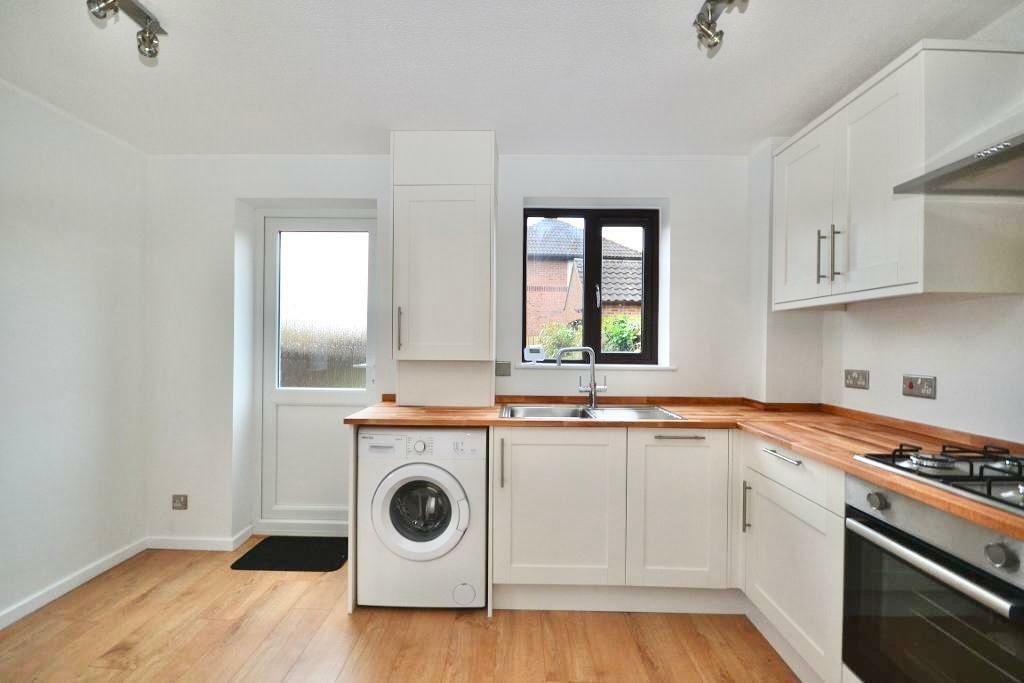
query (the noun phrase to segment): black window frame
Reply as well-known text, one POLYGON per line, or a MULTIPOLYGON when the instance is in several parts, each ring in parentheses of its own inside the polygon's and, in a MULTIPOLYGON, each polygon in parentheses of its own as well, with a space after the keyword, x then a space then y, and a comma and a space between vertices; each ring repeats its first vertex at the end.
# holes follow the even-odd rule
MULTIPOLYGON (((551 218, 570 217, 584 219, 584 256, 582 345, 594 347, 597 363, 621 365, 658 365, 658 309, 660 213, 659 209, 574 209, 526 208, 523 213, 521 350, 526 348, 527 318, 528 219, 533 218, 551 218), (601 309, 596 304, 596 287, 600 281, 602 266, 602 228, 608 226, 638 226, 644 227, 643 276, 641 350, 640 354, 601 352, 601 309)), ((567 360, 563 363, 589 363, 589 360, 567 360)), ((554 359, 545 359, 544 363, 555 363, 554 359)))

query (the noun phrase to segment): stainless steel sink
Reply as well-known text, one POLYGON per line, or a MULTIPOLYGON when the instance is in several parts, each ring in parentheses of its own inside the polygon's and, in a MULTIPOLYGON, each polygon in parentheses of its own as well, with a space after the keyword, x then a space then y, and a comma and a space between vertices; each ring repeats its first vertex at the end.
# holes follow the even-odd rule
POLYGON ((502 409, 501 418, 527 418, 572 419, 589 419, 586 406, 568 405, 505 405, 502 409))
POLYGON ((610 421, 683 420, 681 416, 656 406, 621 406, 611 405, 594 408, 572 405, 507 405, 502 408, 501 417, 517 419, 539 418, 556 419, 588 419, 610 421))
POLYGON ((662 420, 680 420, 684 418, 663 408, 655 406, 624 406, 608 405, 586 410, 592 419, 599 420, 623 421, 662 420))

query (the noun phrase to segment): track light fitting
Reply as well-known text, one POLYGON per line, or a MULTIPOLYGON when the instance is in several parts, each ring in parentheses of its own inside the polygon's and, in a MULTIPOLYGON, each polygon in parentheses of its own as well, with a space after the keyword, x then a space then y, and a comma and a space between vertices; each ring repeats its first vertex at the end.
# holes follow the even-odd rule
POLYGON ((105 19, 109 13, 117 13, 119 9, 118 4, 118 0, 87 0, 87 6, 91 14, 98 19, 105 19))
POLYGON ((735 4, 740 6, 741 10, 746 6, 746 0, 706 0, 703 4, 694 21, 693 25, 696 30, 699 44, 710 52, 721 46, 725 32, 717 28, 717 21, 728 6, 735 4))
POLYGON ((148 59, 155 59, 159 53, 160 42, 159 35, 166 35, 166 31, 162 27, 158 18, 145 8, 139 0, 86 0, 89 12, 96 18, 102 20, 121 11, 139 25, 140 29, 136 35, 137 39, 137 48, 140 55, 148 59))

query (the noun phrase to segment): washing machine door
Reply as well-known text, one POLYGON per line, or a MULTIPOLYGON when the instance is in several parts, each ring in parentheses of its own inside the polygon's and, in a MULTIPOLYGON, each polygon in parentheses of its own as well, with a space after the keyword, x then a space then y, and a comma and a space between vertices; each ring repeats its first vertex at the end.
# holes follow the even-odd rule
POLYGON ((458 544, 469 525, 470 508, 465 492, 454 476, 440 466, 424 463, 413 463, 396 468, 382 480, 375 491, 371 506, 372 523, 376 533, 383 544, 399 556, 416 561, 429 561, 447 554, 458 544))

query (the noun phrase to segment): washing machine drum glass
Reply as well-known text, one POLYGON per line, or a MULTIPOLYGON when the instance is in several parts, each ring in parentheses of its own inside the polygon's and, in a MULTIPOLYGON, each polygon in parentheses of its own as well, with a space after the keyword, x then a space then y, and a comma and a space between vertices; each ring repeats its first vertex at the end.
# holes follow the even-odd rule
POLYGON ((434 483, 423 480, 415 480, 402 485, 391 498, 390 517, 395 529, 403 536, 411 541, 422 542, 434 540, 445 531, 451 522, 452 512, 452 502, 442 489, 434 483))
POLYGON ((399 467, 384 477, 376 488, 371 505, 371 515, 374 531, 384 546, 399 556, 416 561, 429 561, 442 557, 458 545, 470 523, 470 507, 464 490, 457 479, 444 468, 429 463, 414 463, 399 467))

